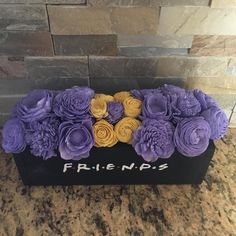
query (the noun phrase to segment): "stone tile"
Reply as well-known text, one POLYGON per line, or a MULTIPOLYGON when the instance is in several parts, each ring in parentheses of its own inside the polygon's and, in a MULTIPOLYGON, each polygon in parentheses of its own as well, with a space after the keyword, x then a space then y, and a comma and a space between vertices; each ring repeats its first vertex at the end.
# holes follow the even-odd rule
POLYGON ((84 35, 72 36, 74 35, 69 36, 55 35, 53 37, 55 50, 55 54, 58 55, 106 55, 108 56, 117 55, 117 36, 115 35, 84 35))
POLYGON ((227 77, 224 76, 220 77, 196 77, 188 78, 187 81, 187 87, 191 89, 198 88, 208 93, 219 94, 236 94, 236 77, 227 77))
POLYGON ((232 115, 232 110, 229 110, 225 109, 224 111, 229 121, 230 121, 230 119, 232 115))
POLYGON ((90 87, 97 91, 95 92, 102 93, 113 94, 119 91, 130 90, 135 88, 138 89, 139 87, 138 83, 135 79, 131 78, 132 79, 125 77, 127 78, 90 78, 90 87))
POLYGON ((159 60, 157 71, 158 75, 158 76, 173 77, 177 76, 190 77, 200 77, 219 76, 223 76, 225 73, 227 65, 227 59, 225 58, 209 57, 199 57, 201 58, 193 57, 164 57, 159 60))
POLYGON ((236 1, 234 0, 212 0, 211 3, 211 7, 214 8, 231 8, 236 7, 236 1))
POLYGON ((150 57, 142 58, 112 57, 92 57, 92 55, 89 59, 90 69, 90 75, 93 77, 115 77, 136 76, 141 77, 145 76, 150 77, 205 77, 220 76, 224 76, 227 68, 228 58, 206 57, 187 57, 183 56, 175 57, 150 57))
POLYGON ((150 6, 150 1, 152 0, 87 0, 89 6, 98 7, 111 7, 128 6, 150 6))
POLYGON ((28 3, 29 4, 34 4, 45 3, 45 0, 0 0, 0 4, 24 4, 28 3))
POLYGON ((151 7, 152 6, 208 6, 209 4, 209 0, 150 0, 151 7))
POLYGON ((135 77, 105 78, 100 78, 96 77, 98 78, 90 78, 90 86, 98 92, 102 92, 110 94, 114 94, 115 92, 133 89, 153 88, 157 88, 158 87, 168 83, 183 87, 184 87, 185 83, 185 79, 183 78, 149 78, 143 77, 141 78, 135 77))
POLYGON ((51 77, 53 78, 48 77, 48 78, 39 79, 41 78, 20 79, 11 79, 13 80, 5 79, 1 79, 0 82, 1 83, 0 90, 0 95, 7 95, 22 94, 26 94, 32 90, 35 89, 51 89, 60 90, 72 87, 73 86, 87 86, 89 85, 89 81, 88 77, 57 77, 58 78, 51 77), (23 84, 24 86, 21 85, 23 84))
POLYGON ((236 128, 236 112, 232 113, 229 126, 231 128, 236 128))
POLYGON ((23 95, 6 96, 0 96, 0 101, 1 113, 11 113, 13 108, 15 107, 15 106, 25 95, 21 94, 23 95))
POLYGON ((225 56, 229 57, 232 56, 236 56, 236 48, 192 48, 190 51, 190 55, 197 56, 225 56))
POLYGON ((8 4, 10 5, 0 5, 1 18, 0 19, 0 30, 7 30, 11 31, 18 30, 38 30, 47 31, 49 30, 48 25, 47 18, 46 9, 44 5, 14 5, 8 4))
POLYGON ((88 61, 87 57, 27 57, 26 59, 26 63, 29 74, 29 78, 32 79, 37 79, 58 78, 81 78, 88 77, 88 61))
POLYGON ((236 94, 213 94, 207 93, 209 94, 216 100, 221 108, 225 110, 229 110, 233 111, 234 108, 236 103, 236 94))
POLYGON ((121 56, 136 57, 144 57, 161 56, 180 55, 187 55, 188 53, 188 49, 172 48, 168 48, 150 47, 120 47, 119 50, 119 54, 117 54, 121 56))
POLYGON ((193 44, 190 52, 192 55, 203 56, 235 56, 236 54, 236 36, 216 36, 218 35, 210 36, 212 35, 206 36, 201 36, 197 35, 199 36, 194 36, 193 44))
POLYGON ((235 25, 236 19, 236 9, 226 9, 203 7, 162 7, 160 18, 159 29, 159 34, 163 35, 167 34, 188 35, 236 35, 236 29, 235 25))
POLYGON ((236 48, 236 37, 235 35, 231 36, 213 35, 204 35, 206 36, 200 35, 195 35, 193 39, 192 48, 231 48, 236 48))
POLYGON ((87 0, 88 3, 86 3, 90 6, 97 7, 113 7, 122 6, 120 5, 124 6, 128 6, 132 5, 132 0, 127 0, 123 1, 117 0, 87 0))
POLYGON ((84 5, 86 4, 86 0, 46 0, 46 3, 51 4, 65 4, 63 5, 68 4, 73 4, 84 5))
POLYGON ((131 46, 138 47, 152 47, 173 48, 191 48, 192 44, 193 36, 181 36, 171 35, 173 36, 168 35, 164 36, 156 35, 118 35, 118 46, 125 47, 133 47, 131 46))
MULTIPOLYGON (((0 57, 0 81, 1 83, 2 79, 12 79, 23 78, 27 77, 27 72, 25 63, 24 58, 10 57, 0 57)), ((1 88, 2 84, 0 87, 1 88)))
POLYGON ((230 76, 236 76, 236 58, 234 57, 232 58, 230 58, 228 62, 226 74, 230 76))
POLYGON ((29 32, 18 32, 20 31, 10 32, 6 31, 4 32, 0 32, 0 55, 21 56, 52 56, 53 54, 53 47, 52 43, 51 34, 48 32, 39 32, 35 31, 29 32))
POLYGON ((112 28, 110 16, 110 10, 99 8, 92 8, 72 6, 50 6, 49 4, 48 8, 51 30, 52 34, 59 35, 74 35, 107 34, 112 34, 112 28))
POLYGON ((90 76, 93 77, 103 77, 107 78, 114 77, 130 77, 134 76, 145 77, 143 76, 152 77, 156 77, 157 72, 158 60, 159 59, 153 58, 138 58, 116 57, 95 57, 91 56, 90 58, 89 56, 89 62, 90 76))
POLYGON ((49 3, 47 4, 77 4, 82 5, 86 4, 86 0, 0 0, 0 4, 30 4, 49 3))
POLYGON ((137 7, 133 7, 135 8, 112 8, 111 18, 112 26, 114 32, 120 34, 138 34, 136 35, 145 34, 155 34, 157 33, 157 29, 159 17, 159 8, 137 7))
POLYGON ((67 6, 52 6, 48 5, 48 10, 52 34, 59 35, 82 35, 115 34, 156 34, 158 22, 159 12, 158 8, 141 7, 127 8, 97 8, 89 7, 67 6))

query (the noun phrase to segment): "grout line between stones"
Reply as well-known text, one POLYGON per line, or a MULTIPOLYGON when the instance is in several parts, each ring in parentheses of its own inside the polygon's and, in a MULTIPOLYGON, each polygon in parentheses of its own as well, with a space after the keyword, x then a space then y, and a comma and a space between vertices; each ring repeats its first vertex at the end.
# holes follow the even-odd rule
POLYGON ((91 87, 90 74, 90 55, 87 55, 88 65, 88 86, 91 87))

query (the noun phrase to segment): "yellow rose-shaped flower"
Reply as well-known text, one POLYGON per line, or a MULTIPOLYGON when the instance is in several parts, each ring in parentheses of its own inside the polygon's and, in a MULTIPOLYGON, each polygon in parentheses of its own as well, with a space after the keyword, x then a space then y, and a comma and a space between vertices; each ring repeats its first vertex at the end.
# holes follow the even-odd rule
POLYGON ((95 146, 100 147, 111 147, 115 145, 118 141, 116 134, 114 131, 114 129, 113 125, 102 119, 102 120, 96 122, 93 126, 93 130, 95 142, 95 146))
POLYGON ((130 96, 131 97, 127 97, 123 102, 124 110, 125 115, 129 117, 135 118, 139 116, 141 112, 141 108, 142 102, 139 100, 130 96))
POLYGON ((94 97, 91 101, 91 105, 90 110, 93 116, 98 119, 101 119, 107 116, 108 115, 107 110, 107 103, 102 99, 94 99, 94 97))
POLYGON ((126 117, 121 120, 115 125, 115 132, 117 137, 120 142, 122 142, 131 144, 132 140, 133 133, 134 133, 137 128, 141 125, 141 122, 138 120, 130 117, 126 117))
POLYGON ((130 92, 124 91, 119 92, 115 93, 113 97, 114 97, 115 100, 121 102, 122 103, 127 97, 131 96, 130 92))
POLYGON ((105 101, 105 102, 109 102, 114 101, 114 97, 113 96, 100 93, 101 94, 95 94, 95 99, 101 99, 105 101))

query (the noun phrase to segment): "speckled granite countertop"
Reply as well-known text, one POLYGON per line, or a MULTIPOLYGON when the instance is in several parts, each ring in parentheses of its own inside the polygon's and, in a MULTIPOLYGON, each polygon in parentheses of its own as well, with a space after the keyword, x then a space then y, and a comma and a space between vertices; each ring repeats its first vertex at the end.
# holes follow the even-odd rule
POLYGON ((217 149, 202 186, 107 186, 85 187, 78 186, 70 187, 24 187, 21 182, 13 160, 10 155, 0 152, 0 236, 54 236, 61 235, 66 236, 74 235, 78 236, 89 235, 149 235, 183 235, 232 236, 236 236, 236 129, 229 131, 227 136, 223 140, 216 142, 217 149))

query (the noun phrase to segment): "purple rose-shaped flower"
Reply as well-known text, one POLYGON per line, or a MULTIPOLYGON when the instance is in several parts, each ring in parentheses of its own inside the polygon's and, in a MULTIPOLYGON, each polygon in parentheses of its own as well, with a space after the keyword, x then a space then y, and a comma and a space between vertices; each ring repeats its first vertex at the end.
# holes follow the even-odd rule
POLYGON ((153 162, 160 158, 168 158, 174 153, 175 147, 173 140, 174 127, 171 122, 160 120, 159 121, 153 120, 147 120, 143 122, 142 126, 138 128, 135 132, 133 136, 132 145, 137 153, 137 154, 142 156, 145 161, 149 162, 153 162))
POLYGON ((217 140, 223 137, 227 131, 228 125, 228 119, 224 111, 221 109, 217 107, 213 106, 206 110, 201 113, 201 114, 209 124, 211 129, 211 134, 210 139, 215 140, 217 140))
POLYGON ((178 151, 182 154, 189 157, 194 157, 199 155, 203 153, 207 148, 209 144, 209 140, 211 132, 210 126, 209 125, 207 121, 205 121, 203 117, 192 117, 190 118, 185 118, 180 121, 177 125, 174 135, 174 141, 178 151))
POLYGON ((200 90, 196 89, 192 91, 194 92, 193 93, 196 98, 199 102, 201 106, 202 111, 203 111, 209 108, 214 106, 218 106, 216 101, 211 97, 200 90))
POLYGON ((91 120, 86 120, 79 123, 75 123, 72 121, 66 121, 61 124, 59 130, 60 134, 59 139, 60 139, 59 144, 59 151, 62 159, 69 160, 79 160, 83 158, 87 158, 89 155, 89 153, 94 144, 94 138, 92 128, 92 124, 91 120))
POLYGON ((174 120, 178 120, 182 118, 195 116, 199 114, 200 111, 201 113, 201 105, 197 99, 194 95, 192 91, 188 91, 182 88, 172 85, 164 85, 161 89, 161 90, 164 95, 169 97, 170 99, 171 108, 174 120))
POLYGON ((18 103, 14 109, 13 114, 13 116, 15 116, 21 120, 25 122, 29 122, 39 120, 45 118, 51 111, 52 110, 53 92, 49 90, 37 89, 39 90, 34 90, 32 91, 18 103))
POLYGON ((94 95, 94 91, 91 89, 87 87, 74 87, 70 89, 66 89, 66 90, 61 92, 55 97, 53 106, 53 110, 57 116, 61 117, 63 119, 72 120, 70 119, 75 119, 79 120, 88 119, 90 116, 89 112, 91 99, 94 95))
POLYGON ((3 148, 6 153, 18 153, 23 152, 26 146, 25 137, 25 130, 24 123, 20 120, 16 118, 12 118, 6 122, 3 128, 2 134, 3 138, 2 145, 3 148))
POLYGON ((57 149, 58 145, 58 131, 60 123, 56 116, 51 115, 51 116, 39 121, 32 122, 28 125, 26 135, 26 140, 28 145, 29 145, 31 152, 34 156, 42 157, 45 161, 46 160, 54 156, 56 156, 55 150, 57 149))
POLYGON ((152 94, 145 96, 144 100, 142 104, 142 108, 141 119, 146 119, 165 120, 169 120, 171 117, 171 109, 169 102, 168 97, 164 96, 160 93, 155 93, 157 94, 152 94))
POLYGON ((136 98, 142 101, 143 101, 145 96, 158 93, 161 93, 161 90, 159 89, 142 89, 140 90, 134 89, 130 91, 131 95, 136 98))
POLYGON ((197 116, 201 111, 201 106, 200 104, 191 91, 186 91, 183 93, 175 94, 168 96, 170 97, 170 101, 172 114, 173 122, 175 122, 175 123, 184 118, 197 116))
POLYGON ((160 88, 161 92, 165 95, 178 95, 183 94, 187 91, 186 90, 177 86, 173 85, 166 84, 164 85, 160 88))
POLYGON ((107 107, 108 117, 107 115, 106 119, 109 123, 113 124, 117 122, 122 118, 124 111, 123 105, 119 102, 113 101, 112 102, 108 102, 107 107))

